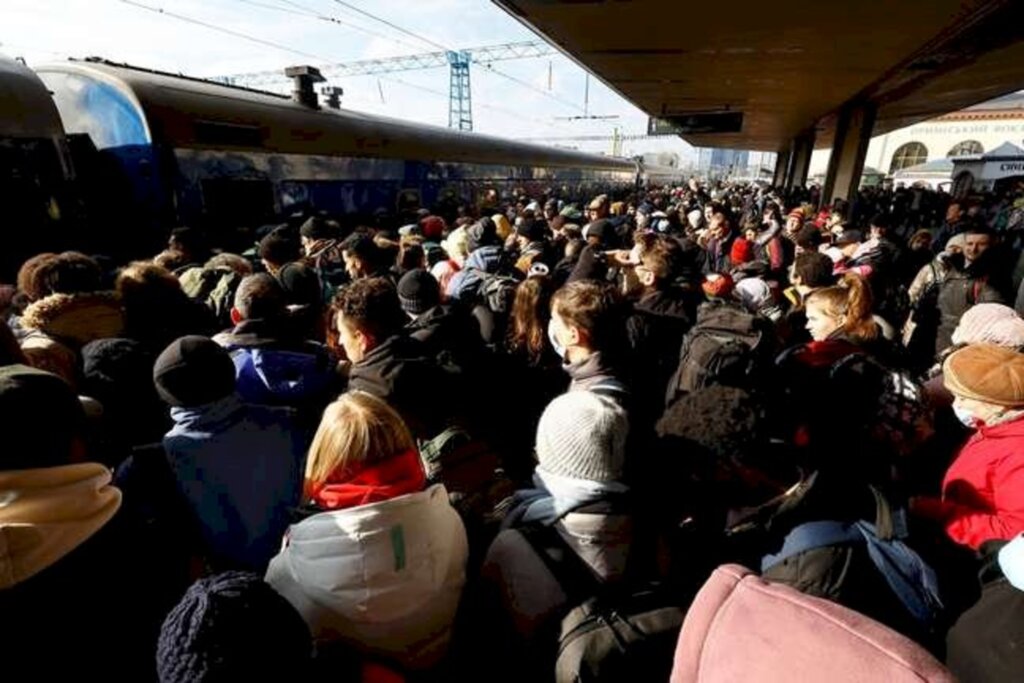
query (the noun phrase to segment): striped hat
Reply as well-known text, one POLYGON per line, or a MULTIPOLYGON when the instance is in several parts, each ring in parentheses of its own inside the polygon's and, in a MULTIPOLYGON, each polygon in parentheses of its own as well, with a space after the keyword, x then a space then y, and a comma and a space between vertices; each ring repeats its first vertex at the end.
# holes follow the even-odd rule
POLYGON ((538 424, 536 446, 539 468, 552 474, 571 478, 602 482, 616 481, 622 478, 625 455, 625 447, 629 426, 627 415, 623 408, 612 399, 590 391, 571 391, 556 398, 547 406, 538 424))

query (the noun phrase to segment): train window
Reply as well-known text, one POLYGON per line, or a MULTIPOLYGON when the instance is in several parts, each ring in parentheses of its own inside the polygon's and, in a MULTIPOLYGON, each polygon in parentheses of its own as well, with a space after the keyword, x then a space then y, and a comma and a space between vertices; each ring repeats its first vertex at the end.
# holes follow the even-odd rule
POLYGON ((223 227, 253 226, 270 222, 275 215, 274 193, 272 183, 267 180, 239 180, 218 178, 201 180, 204 215, 211 225, 223 227))
POLYGON ((263 137, 260 127, 254 126, 233 124, 209 121, 195 121, 194 130, 197 142, 205 144, 247 147, 262 147, 263 137))
POLYGON ((114 85, 81 75, 46 71, 38 73, 53 94, 65 131, 69 134, 88 134, 98 150, 134 145, 146 145, 150 143, 149 131, 142 113, 132 97, 114 85))

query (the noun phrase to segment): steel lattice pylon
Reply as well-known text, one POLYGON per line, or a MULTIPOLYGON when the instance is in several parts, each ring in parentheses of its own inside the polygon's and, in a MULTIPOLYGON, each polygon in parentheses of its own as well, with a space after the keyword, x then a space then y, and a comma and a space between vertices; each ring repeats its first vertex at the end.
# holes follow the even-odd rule
MULTIPOLYGON (((449 126, 462 130, 472 130, 470 75, 470 64, 474 62, 481 64, 514 59, 540 57, 556 54, 556 50, 543 41, 525 41, 453 51, 439 51, 382 59, 373 59, 321 66, 319 71, 328 79, 378 74, 431 68, 450 67, 450 93, 449 126)), ((211 80, 223 83, 253 88, 287 84, 288 80, 281 71, 266 71, 216 77, 211 80)))
POLYGON ((458 52, 452 51, 447 53, 450 66, 450 86, 449 117, 448 126, 460 130, 473 131, 470 82, 470 55, 465 51, 458 52))

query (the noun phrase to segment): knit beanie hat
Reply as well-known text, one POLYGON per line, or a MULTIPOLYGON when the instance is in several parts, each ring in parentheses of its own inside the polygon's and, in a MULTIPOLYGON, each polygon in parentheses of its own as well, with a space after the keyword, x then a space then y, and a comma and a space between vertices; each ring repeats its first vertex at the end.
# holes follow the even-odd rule
POLYGON ((0 470, 11 470, 47 467, 67 464, 72 440, 84 426, 85 416, 81 403, 67 382, 57 375, 24 365, 16 364, 0 367, 0 428, 5 436, 5 446, 0 451, 0 470))
POLYGON ((158 357, 154 365, 153 378, 157 392, 167 404, 177 407, 193 407, 213 402, 232 394, 235 388, 235 367, 228 352, 210 339, 202 336, 185 336, 171 343, 158 357))
POLYGON ((727 298, 732 292, 734 288, 734 282, 731 276, 727 274, 717 273, 712 273, 707 275, 701 287, 708 298, 727 298))
POLYGON ((964 313, 952 337, 952 342, 957 345, 966 344, 989 343, 1009 348, 1018 348, 1024 346, 1024 321, 1013 308, 998 303, 982 303, 974 306, 964 313))
POLYGON ((736 238, 733 242, 730 252, 730 260, 733 265, 740 265, 754 260, 753 244, 745 238, 736 238))
POLYGON ((537 428, 536 449, 540 469, 555 475, 599 482, 615 481, 621 478, 625 459, 625 447, 629 424, 626 412, 614 400, 590 391, 571 391, 554 399, 547 407, 541 417, 537 428))
POLYGON ((438 282, 428 271, 421 269, 413 269, 404 274, 398 283, 397 290, 400 303, 403 310, 407 313, 417 316, 440 304, 440 291, 438 282))
POLYGON ((307 673, 312 651, 311 633, 303 619, 288 601, 255 574, 237 570, 201 579, 192 585, 164 621, 157 644, 156 667, 160 683, 208 683, 226 681, 299 680, 307 673))
POLYGON ((446 227, 445 221, 441 216, 431 215, 422 219, 419 223, 422 233, 426 239, 436 241, 440 240, 446 227))
POLYGON ((943 368, 945 385, 954 395, 1008 407, 1024 407, 1024 355, 1014 350, 990 344, 973 344, 955 352, 946 359, 943 368))
POLYGON ((772 293, 768 284, 760 278, 754 277, 748 277, 735 284, 734 292, 736 296, 748 311, 755 313, 771 302, 772 298, 772 293))

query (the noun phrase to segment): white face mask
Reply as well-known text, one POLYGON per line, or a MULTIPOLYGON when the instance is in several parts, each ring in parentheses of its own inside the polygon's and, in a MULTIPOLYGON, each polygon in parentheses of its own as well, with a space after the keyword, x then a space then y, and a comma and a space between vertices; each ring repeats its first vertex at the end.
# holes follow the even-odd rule
POLYGON ((547 330, 548 338, 555 352, 564 360, 566 356, 566 348, 559 343, 554 332, 554 322, 553 320, 549 322, 547 330))
POLYGON ((1020 590, 1024 590, 1024 537, 1018 535, 998 552, 998 562, 1003 573, 1012 586, 1020 590))
POLYGON ((960 422, 970 429, 975 429, 976 425, 976 419, 974 415, 964 409, 955 402, 952 407, 955 415, 960 422))

